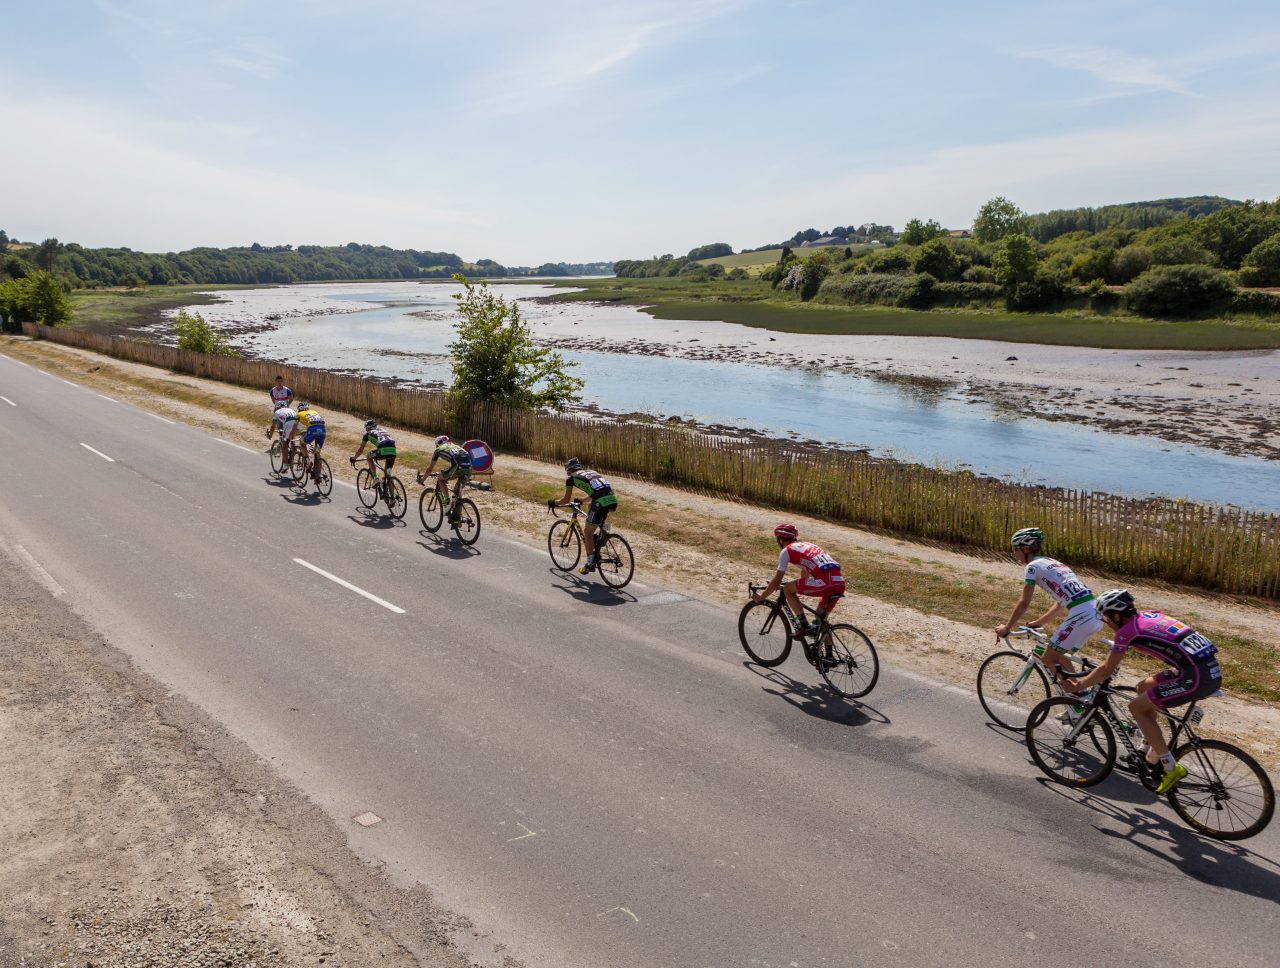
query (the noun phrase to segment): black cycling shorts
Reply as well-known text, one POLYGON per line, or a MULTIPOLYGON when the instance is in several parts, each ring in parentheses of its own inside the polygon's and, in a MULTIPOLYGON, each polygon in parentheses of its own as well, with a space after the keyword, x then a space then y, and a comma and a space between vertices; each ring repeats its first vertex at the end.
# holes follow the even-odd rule
POLYGON ((590 525, 597 527, 603 526, 609 513, 615 509, 616 505, 605 507, 601 507, 593 502, 589 508, 586 517, 586 522, 590 525))
POLYGON ((394 466, 398 455, 393 454, 391 455, 380 454, 376 452, 370 455, 371 459, 381 466, 385 472, 389 474, 394 466))

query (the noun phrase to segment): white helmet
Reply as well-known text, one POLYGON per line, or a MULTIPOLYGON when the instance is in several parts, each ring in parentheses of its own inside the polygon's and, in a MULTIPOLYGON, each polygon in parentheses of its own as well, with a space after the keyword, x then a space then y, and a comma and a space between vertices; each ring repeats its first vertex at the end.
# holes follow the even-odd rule
POLYGON ((1012 548, 1037 547, 1044 541, 1045 535, 1043 530, 1035 527, 1019 529, 1012 536, 1010 542, 1012 548))
POLYGON ((435 441, 435 445, 438 447, 450 442, 450 439, 448 435, 439 435, 435 441))

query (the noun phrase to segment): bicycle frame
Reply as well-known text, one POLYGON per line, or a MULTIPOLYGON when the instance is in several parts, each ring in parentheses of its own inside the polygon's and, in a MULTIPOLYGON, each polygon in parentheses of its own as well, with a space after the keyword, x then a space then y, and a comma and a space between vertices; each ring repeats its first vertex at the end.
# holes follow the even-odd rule
MULTIPOLYGON (((815 608, 805 605, 802 601, 802 607, 805 612, 814 616, 818 623, 818 634, 812 637, 813 641, 808 637, 801 640, 807 656, 817 642, 821 641, 829 626, 826 615, 815 608)), ((772 622, 777 620, 780 615, 784 614, 792 629, 797 621, 797 617, 787 601, 785 594, 779 591, 776 598, 764 600, 772 603, 773 609, 768 621, 772 622)), ((761 584, 749 583, 748 587, 752 595, 759 592, 768 586, 761 584)))

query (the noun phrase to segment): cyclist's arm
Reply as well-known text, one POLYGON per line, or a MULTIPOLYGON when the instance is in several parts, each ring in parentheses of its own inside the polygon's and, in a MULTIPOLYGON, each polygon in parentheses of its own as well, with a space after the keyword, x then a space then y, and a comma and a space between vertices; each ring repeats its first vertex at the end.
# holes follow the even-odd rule
POLYGON ((573 492, 573 487, 571 486, 567 486, 561 498, 557 501, 553 500, 550 506, 565 506, 571 503, 573 492))
POLYGON ((761 601, 773 595, 778 589, 785 578, 786 573, 785 570, 780 570, 775 573, 766 587, 752 596, 755 601, 761 601))
POLYGON ((1007 622, 995 629, 996 634, 1000 637, 1005 637, 1026 611, 1029 606, 1035 591, 1036 586, 1032 583, 1027 583, 1007 622))
POLYGON ((1036 620, 1028 623, 1026 623, 1034 627, 1041 628, 1050 621, 1054 620, 1060 616, 1064 611, 1063 607, 1058 603, 1054 603, 1052 607, 1036 620))
POLYGON ((1114 673, 1122 661, 1123 653, 1112 650, 1104 662, 1084 676, 1079 678, 1063 677, 1060 683, 1065 692, 1073 693, 1081 691, 1101 682, 1114 673))
POLYGON ((354 460, 360 458, 363 453, 368 442, 367 437, 362 439, 358 449, 351 459, 354 460))

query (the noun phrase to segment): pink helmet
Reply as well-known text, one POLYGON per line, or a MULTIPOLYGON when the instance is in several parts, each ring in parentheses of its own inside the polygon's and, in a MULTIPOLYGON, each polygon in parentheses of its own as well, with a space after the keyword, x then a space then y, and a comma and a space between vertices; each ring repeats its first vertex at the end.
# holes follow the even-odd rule
POLYGON ((776 538, 785 539, 792 542, 798 538, 798 529, 796 525, 792 523, 783 523, 774 528, 774 533, 776 538))

